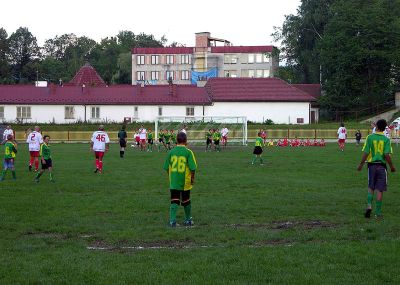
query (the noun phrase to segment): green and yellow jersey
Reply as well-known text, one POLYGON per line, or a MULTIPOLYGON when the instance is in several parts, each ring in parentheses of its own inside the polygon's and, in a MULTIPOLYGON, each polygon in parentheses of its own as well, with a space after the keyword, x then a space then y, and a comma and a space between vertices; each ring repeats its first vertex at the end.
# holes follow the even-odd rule
POLYGON ((221 133, 219 132, 214 132, 213 135, 213 140, 215 141, 219 141, 221 138, 221 133))
POLYGON ((390 139, 386 137, 383 133, 384 132, 377 132, 375 133, 367 136, 366 140, 363 147, 362 151, 368 154, 367 161, 369 163, 375 163, 386 164, 385 154, 390 154, 392 153, 392 149, 390 139))
POLYGON ((5 149, 4 158, 7 159, 11 159, 16 157, 17 150, 14 143, 10 141, 7 141, 5 144, 5 149))
POLYGON ((164 133, 163 132, 159 132, 158 135, 158 139, 164 139, 164 133))
POLYGON ((192 190, 191 177, 191 172, 197 170, 197 163, 194 155, 192 151, 185 146, 179 145, 172 149, 168 154, 164 164, 164 169, 168 171, 170 184, 170 189, 177 190, 192 190))
POLYGON ((43 159, 47 160, 51 159, 51 154, 50 145, 48 145, 45 143, 44 142, 41 146, 40 151, 40 156, 44 158, 43 159))
POLYGON ((147 135, 148 140, 149 139, 153 139, 153 133, 152 132, 148 132, 147 135))
POLYGON ((257 137, 255 141, 255 147, 263 147, 264 143, 263 145, 263 139, 261 137, 257 137))
POLYGON ((211 139, 213 135, 212 134, 212 133, 208 131, 209 132, 206 132, 205 138, 207 139, 211 139))
POLYGON ((176 137, 175 133, 171 133, 170 135, 170 139, 173 144, 176 144, 176 137))
POLYGON ((165 133, 164 136, 166 144, 167 143, 169 143, 171 137, 169 133, 165 133))

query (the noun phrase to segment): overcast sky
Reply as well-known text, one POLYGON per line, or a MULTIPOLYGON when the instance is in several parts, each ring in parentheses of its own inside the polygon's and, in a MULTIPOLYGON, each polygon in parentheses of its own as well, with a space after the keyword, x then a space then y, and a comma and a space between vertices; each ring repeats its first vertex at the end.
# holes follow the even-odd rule
POLYGON ((97 41, 106 37, 115 36, 120 30, 130 30, 136 34, 142 32, 153 35, 158 39, 165 35, 169 43, 175 41, 188 46, 194 46, 194 33, 208 31, 212 36, 229 40, 235 45, 265 45, 274 44, 271 35, 274 26, 281 26, 285 15, 295 14, 301 0, 248 0, 244 1, 212 0, 201 0, 197 1, 183 0, 144 0, 140 1, 130 0, 116 0, 112 1, 100 0, 20 0, 16 1, 1 1, 0 27, 4 27, 9 35, 19 27, 27 27, 38 40, 39 45, 43 44, 45 40, 66 33, 73 33, 79 36, 87 36, 97 41))

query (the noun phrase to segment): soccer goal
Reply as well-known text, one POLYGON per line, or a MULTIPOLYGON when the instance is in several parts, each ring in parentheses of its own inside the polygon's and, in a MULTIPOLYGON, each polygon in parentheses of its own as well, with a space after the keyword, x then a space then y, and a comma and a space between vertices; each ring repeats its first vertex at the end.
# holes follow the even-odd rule
POLYGON ((189 143, 201 143, 205 141, 206 132, 210 129, 218 129, 220 130, 225 127, 229 130, 228 135, 228 142, 239 145, 247 145, 247 117, 237 116, 239 117, 229 116, 161 116, 156 118, 155 123, 155 131, 156 139, 158 139, 158 134, 159 130, 169 130, 173 129, 176 133, 185 128, 189 143))

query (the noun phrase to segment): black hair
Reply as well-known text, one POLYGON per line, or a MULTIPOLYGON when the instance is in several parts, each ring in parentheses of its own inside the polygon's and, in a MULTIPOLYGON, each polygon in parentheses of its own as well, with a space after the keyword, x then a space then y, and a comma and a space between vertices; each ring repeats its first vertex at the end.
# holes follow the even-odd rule
POLYGON ((177 140, 178 144, 182 144, 187 142, 187 137, 185 133, 183 132, 179 132, 177 136, 177 140))
POLYGON ((382 119, 381 119, 376 122, 376 126, 379 131, 384 131, 387 126, 387 124, 386 120, 382 119))
POLYGON ((44 141, 47 137, 50 138, 50 136, 48 135, 44 135, 43 138, 44 141))
POLYGON ((344 123, 343 122, 339 125, 342 127, 344 127, 344 123))

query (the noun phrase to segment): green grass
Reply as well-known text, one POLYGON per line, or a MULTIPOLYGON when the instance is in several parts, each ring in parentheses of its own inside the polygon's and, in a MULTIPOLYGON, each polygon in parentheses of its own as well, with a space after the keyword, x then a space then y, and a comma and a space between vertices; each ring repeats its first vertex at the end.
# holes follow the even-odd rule
MULTIPOLYGON (((25 145, 21 145, 16 164, 18 181, 11 181, 10 175, 0 185, 0 284, 328 284, 399 284, 400 244, 398 174, 390 175, 390 185, 383 202, 384 220, 365 220, 362 215, 366 201, 366 168, 360 174, 354 170, 360 158, 360 149, 350 144, 344 153, 338 152, 336 145, 330 144, 325 148, 266 148, 264 155, 266 166, 250 165, 252 148, 234 148, 218 153, 205 153, 202 148, 194 148, 199 168, 192 196, 192 208, 195 227, 188 229, 181 227, 175 229, 167 228, 169 201, 167 177, 162 168, 166 153, 142 153, 129 148, 124 160, 119 159, 118 145, 112 145, 105 158, 103 175, 97 175, 92 172, 94 163, 88 144, 54 144, 52 148, 56 183, 50 183, 46 173, 38 184, 33 183, 34 174, 27 171, 28 152, 25 145), (101 247, 107 250, 89 250, 88 247, 101 247), (145 249, 130 249, 139 245, 145 249)), ((178 219, 183 220, 183 208, 178 211, 178 219)))

